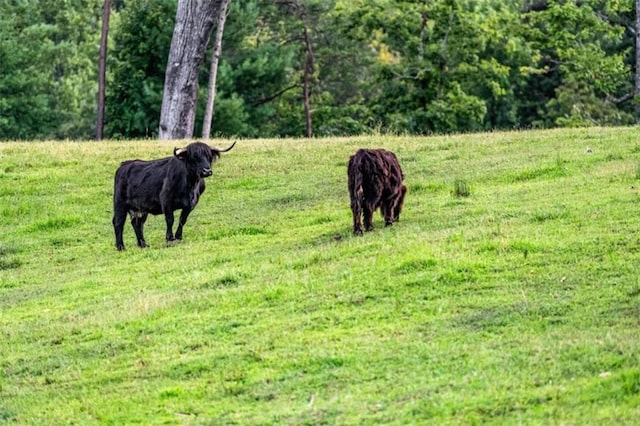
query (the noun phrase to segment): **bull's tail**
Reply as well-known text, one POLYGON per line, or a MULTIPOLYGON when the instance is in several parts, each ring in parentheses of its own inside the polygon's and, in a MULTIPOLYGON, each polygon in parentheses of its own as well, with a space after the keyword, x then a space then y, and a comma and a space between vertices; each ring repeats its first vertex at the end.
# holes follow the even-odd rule
POLYGON ((126 162, 117 169, 114 179, 113 210, 113 215, 112 222, 115 234, 115 245, 118 250, 124 250, 123 233, 124 225, 126 221, 127 211, 125 200, 126 194, 126 180, 123 175, 124 171, 123 166, 126 162))

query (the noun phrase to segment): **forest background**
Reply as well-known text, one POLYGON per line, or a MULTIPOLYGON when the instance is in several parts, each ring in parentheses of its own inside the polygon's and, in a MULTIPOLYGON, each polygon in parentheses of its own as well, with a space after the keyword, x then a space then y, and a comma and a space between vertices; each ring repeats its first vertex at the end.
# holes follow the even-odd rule
MULTIPOLYGON (((600 125, 627 125, 639 122, 638 102, 640 85, 636 37, 640 23, 636 18, 637 0, 444 0, 418 1, 368 0, 232 0, 229 5, 218 72, 213 136, 262 137, 305 136, 304 81, 307 77, 314 136, 336 136, 372 133, 421 134, 600 125)), ((103 0, 0 0, 0 140, 95 139, 98 84, 98 69, 103 0)), ((107 62, 104 137, 114 139, 157 138, 164 81, 178 0, 112 0, 107 62)), ((201 67, 195 136, 200 134, 210 68, 201 67)))

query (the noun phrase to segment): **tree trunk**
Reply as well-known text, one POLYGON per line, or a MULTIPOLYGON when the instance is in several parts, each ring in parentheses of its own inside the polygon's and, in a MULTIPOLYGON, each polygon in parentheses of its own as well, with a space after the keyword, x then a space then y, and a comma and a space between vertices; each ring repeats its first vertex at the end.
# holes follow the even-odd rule
POLYGON ((108 38, 111 4, 112 0, 104 0, 103 6, 102 25, 101 37, 99 53, 98 91, 97 108, 96 133, 96 138, 99 142, 103 139, 105 112, 105 99, 106 77, 106 64, 108 44, 108 38))
MULTIPOLYGON (((427 33, 429 17, 426 11, 422 11, 422 19, 420 35, 420 41, 419 45, 418 56, 420 67, 425 67, 425 42, 427 37, 427 33)), ((419 99, 420 106, 423 111, 427 111, 427 107, 428 101, 427 99, 428 83, 425 77, 418 74, 417 76, 420 90, 419 99)))
POLYGON ((179 0, 169 56, 166 71, 159 129, 159 139, 184 139, 193 137, 197 99, 199 70, 204 60, 206 49, 223 0, 179 0))
POLYGON ((208 88, 208 95, 203 123, 202 134, 202 139, 209 139, 211 131, 215 103, 216 91, 216 85, 218 65, 222 48, 222 39, 227 13, 227 7, 231 0, 222 0, 217 24, 216 35, 212 60, 211 61, 208 88))
POLYGON ((312 120, 312 116, 310 104, 310 92, 311 80, 314 69, 314 59, 312 47, 305 19, 303 17, 303 36, 306 52, 306 57, 303 76, 303 93, 305 114, 306 132, 306 136, 310 139, 313 135, 312 120))
POLYGON ((636 12, 635 27, 635 68, 634 91, 635 112, 635 116, 636 122, 640 122, 640 0, 636 0, 635 3, 636 12))
POLYGON ((307 6, 305 0, 276 0, 275 3, 287 13, 299 20, 302 24, 302 40, 304 44, 304 52, 305 56, 303 66, 303 72, 301 81, 303 92, 303 102, 305 114, 306 137, 313 137, 312 118, 311 103, 310 99, 311 95, 311 88, 314 70, 314 56, 307 18, 307 6))

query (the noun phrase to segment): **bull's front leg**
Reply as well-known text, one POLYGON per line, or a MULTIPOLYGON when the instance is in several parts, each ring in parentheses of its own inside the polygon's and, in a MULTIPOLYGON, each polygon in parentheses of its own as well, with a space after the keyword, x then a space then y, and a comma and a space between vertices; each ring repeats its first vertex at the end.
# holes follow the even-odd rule
POLYGON ((407 191, 407 187, 404 185, 402 185, 398 194, 395 205, 393 214, 394 218, 394 222, 400 221, 399 220, 399 219, 403 206, 405 196, 407 191))
POLYGON ((179 223, 176 231, 175 238, 175 239, 180 240, 182 240, 182 235, 183 227, 186 223, 189 215, 192 210, 188 208, 184 208, 181 212, 179 223))
POLYGON ((165 210, 165 217, 167 229, 166 232, 166 241, 168 242, 173 241, 175 240, 174 235, 172 230, 174 222, 174 214, 172 210, 165 210))
POLYGON ((394 198, 390 200, 386 200, 382 203, 381 208, 381 212, 384 218, 385 226, 391 226, 394 221, 394 217, 395 205, 394 198))

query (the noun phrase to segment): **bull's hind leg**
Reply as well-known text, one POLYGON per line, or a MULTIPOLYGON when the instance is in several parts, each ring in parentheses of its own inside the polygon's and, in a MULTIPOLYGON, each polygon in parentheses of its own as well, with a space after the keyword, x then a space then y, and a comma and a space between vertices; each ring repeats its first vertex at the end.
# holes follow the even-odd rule
POLYGON ((143 230, 148 214, 144 213, 132 212, 131 215, 131 223, 135 233, 137 240, 137 245, 141 248, 147 247, 147 244, 144 238, 144 234, 143 230))
POLYGON ((126 220, 127 212, 126 210, 120 209, 121 210, 116 209, 112 221, 114 227, 115 237, 115 243, 117 250, 121 251, 125 249, 123 238, 123 231, 126 220))

